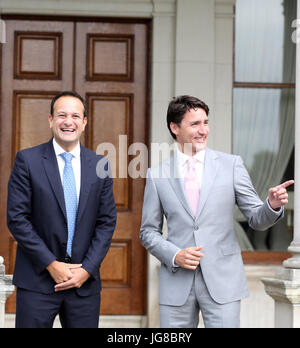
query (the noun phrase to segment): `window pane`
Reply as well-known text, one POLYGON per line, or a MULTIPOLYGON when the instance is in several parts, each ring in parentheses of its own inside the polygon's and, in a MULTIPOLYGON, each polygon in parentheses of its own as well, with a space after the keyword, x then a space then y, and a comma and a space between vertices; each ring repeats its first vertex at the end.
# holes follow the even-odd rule
MULTIPOLYGON (((250 174, 253 183, 261 199, 264 201, 268 194, 268 189, 273 186, 278 185, 283 180, 288 166, 293 159, 292 155, 294 146, 295 112, 295 89, 262 89, 238 88, 234 90, 234 116, 233 123, 234 131, 233 152, 241 156, 250 174)), ((292 211, 287 211, 284 219, 271 229, 265 232, 253 232, 248 226, 242 215, 238 214, 238 220, 244 229, 238 231, 243 250, 261 250, 286 251, 292 239, 291 218, 292 211)))
POLYGON ((295 28, 292 28, 292 21, 297 18, 297 0, 236 0, 236 7, 235 49, 235 82, 242 82, 288 83, 295 83, 295 64, 296 46, 292 41, 291 37, 295 28))

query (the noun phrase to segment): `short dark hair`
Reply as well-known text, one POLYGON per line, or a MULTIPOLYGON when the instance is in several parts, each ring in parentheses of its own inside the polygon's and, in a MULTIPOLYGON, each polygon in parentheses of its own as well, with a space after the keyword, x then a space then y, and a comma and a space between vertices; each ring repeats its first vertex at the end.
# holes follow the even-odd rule
POLYGON ((79 99, 82 103, 84 107, 84 117, 87 117, 87 107, 86 102, 83 97, 80 96, 77 92, 71 91, 62 91, 53 98, 51 102, 50 113, 53 117, 54 107, 55 102, 59 99, 59 98, 69 96, 79 99))
POLYGON ((176 140, 176 135, 171 131, 170 124, 174 123, 180 126, 181 123, 186 113, 187 112, 192 109, 203 109, 206 113, 208 117, 209 113, 209 107, 202 101, 195 97, 187 95, 182 95, 184 96, 180 96, 173 98, 173 99, 169 104, 167 114, 167 125, 172 137, 176 140))

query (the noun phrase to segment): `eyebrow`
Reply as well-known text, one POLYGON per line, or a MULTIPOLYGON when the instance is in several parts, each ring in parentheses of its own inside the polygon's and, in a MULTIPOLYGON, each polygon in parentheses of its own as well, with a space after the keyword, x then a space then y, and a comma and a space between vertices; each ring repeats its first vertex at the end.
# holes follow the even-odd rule
MULTIPOLYGON (((68 113, 68 112, 60 110, 56 112, 58 113, 56 114, 60 114, 64 113, 64 114, 68 113)), ((81 115, 81 113, 79 112, 75 112, 70 114, 74 115, 81 115)))
MULTIPOLYGON (((202 122, 203 121, 198 120, 196 121, 190 121, 190 124, 197 124, 202 122)), ((206 123, 210 122, 209 121, 209 119, 205 119, 203 122, 206 123)))

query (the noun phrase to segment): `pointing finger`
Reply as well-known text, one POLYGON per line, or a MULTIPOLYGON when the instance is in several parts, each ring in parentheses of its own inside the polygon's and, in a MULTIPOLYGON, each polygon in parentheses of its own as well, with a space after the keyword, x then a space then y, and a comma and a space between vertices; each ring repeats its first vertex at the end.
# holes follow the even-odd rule
POLYGON ((281 187, 286 188, 294 184, 294 180, 289 180, 280 185, 281 187))

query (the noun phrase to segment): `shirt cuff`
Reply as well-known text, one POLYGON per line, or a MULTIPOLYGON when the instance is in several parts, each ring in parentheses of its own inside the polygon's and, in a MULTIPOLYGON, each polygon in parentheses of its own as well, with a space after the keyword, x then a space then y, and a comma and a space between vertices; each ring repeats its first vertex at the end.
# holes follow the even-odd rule
POLYGON ((174 255, 172 262, 172 266, 175 268, 179 268, 179 267, 176 263, 175 265, 175 260, 176 256, 179 251, 174 255))
POLYGON ((270 206, 268 198, 267 199, 267 204, 270 210, 279 215, 281 215, 283 211, 284 208, 282 207, 281 206, 279 210, 275 210, 270 206))

